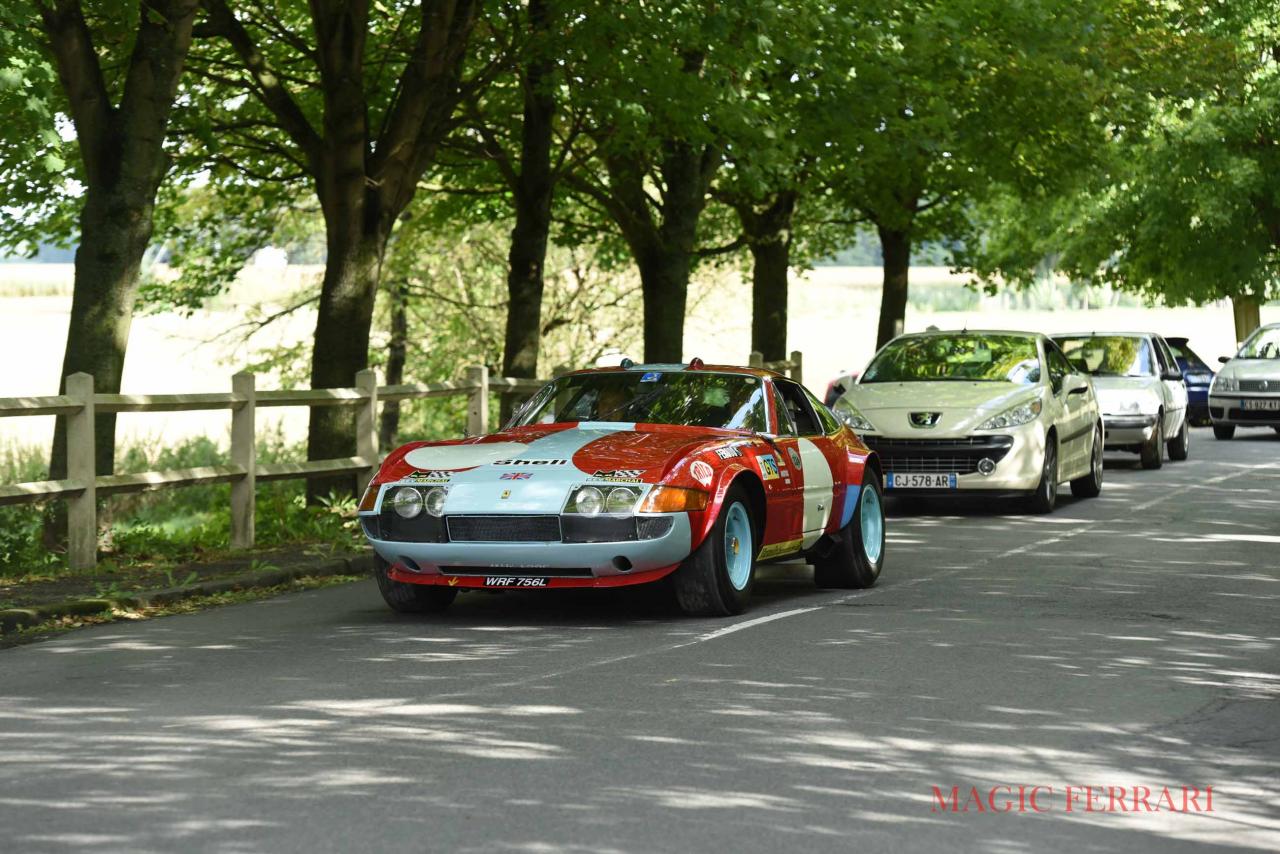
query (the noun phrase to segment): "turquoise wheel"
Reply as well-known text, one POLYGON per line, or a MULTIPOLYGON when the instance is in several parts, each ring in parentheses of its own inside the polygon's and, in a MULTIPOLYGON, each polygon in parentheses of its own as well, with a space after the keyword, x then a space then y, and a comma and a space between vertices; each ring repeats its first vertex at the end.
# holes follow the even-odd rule
POLYGON ((882 503, 877 490, 864 490, 860 504, 860 520, 863 548, 868 562, 873 565, 878 564, 883 550, 884 540, 884 516, 882 503))
POLYGON ((754 554, 752 527, 747 511, 741 503, 735 503, 727 509, 724 536, 725 563, 730 584, 738 591, 745 589, 750 578, 754 554))

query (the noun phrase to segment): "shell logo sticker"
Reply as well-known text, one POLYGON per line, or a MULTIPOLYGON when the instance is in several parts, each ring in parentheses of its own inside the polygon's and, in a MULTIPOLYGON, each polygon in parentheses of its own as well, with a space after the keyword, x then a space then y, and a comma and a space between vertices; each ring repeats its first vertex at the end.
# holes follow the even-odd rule
POLYGON ((706 462, 700 460, 696 460, 690 464, 689 470, 692 477, 704 486, 709 485, 713 477, 714 473, 712 467, 706 462))
POLYGON ((760 472, 763 479, 768 480, 778 479, 780 474, 777 462, 773 455, 769 454, 762 454, 755 457, 760 467, 760 472))

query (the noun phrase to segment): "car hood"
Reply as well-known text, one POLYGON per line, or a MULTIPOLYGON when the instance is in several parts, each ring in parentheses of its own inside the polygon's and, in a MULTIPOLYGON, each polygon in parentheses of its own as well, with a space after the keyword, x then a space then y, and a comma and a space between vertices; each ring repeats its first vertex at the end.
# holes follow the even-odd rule
POLYGON ((1161 400, 1158 390, 1159 379, 1155 377, 1126 377, 1094 376, 1092 379, 1101 411, 1107 415, 1116 415, 1137 412, 1154 415, 1159 409, 1161 400))
POLYGON ((645 487, 684 469, 686 459, 694 453, 741 441, 746 437, 732 432, 662 425, 644 426, 626 423, 600 422, 521 428, 468 440, 404 445, 387 458, 374 481, 380 483, 411 481, 427 486, 448 486, 445 513, 560 513, 572 487, 592 481, 606 490, 611 484, 625 483, 645 487))
POLYGON ((1280 359, 1256 359, 1234 358, 1219 371, 1219 376, 1232 377, 1239 379, 1257 379, 1280 380, 1280 359))
POLYGON ((952 438, 966 435, 987 419, 1017 405, 1040 396, 1042 387, 989 382, 925 382, 856 384, 843 396, 877 428, 876 432, 891 436, 952 438), (941 412, 937 425, 931 428, 918 428, 911 425, 909 418, 911 412, 941 412))

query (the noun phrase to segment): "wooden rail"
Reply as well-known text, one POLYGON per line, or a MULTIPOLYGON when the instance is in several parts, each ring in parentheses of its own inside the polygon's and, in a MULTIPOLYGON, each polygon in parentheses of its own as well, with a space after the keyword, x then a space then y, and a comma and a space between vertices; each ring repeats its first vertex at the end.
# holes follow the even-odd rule
MULTIPOLYGON (((67 377, 64 395, 0 398, 0 417, 61 415, 67 417, 67 479, 0 485, 0 505, 64 499, 68 502, 68 563, 77 570, 96 565, 98 533, 97 498, 101 496, 223 482, 231 484, 231 547, 248 548, 253 546, 256 482, 353 474, 362 492, 380 463, 377 434, 377 407, 380 402, 459 396, 467 396, 466 433, 473 436, 487 432, 490 394, 532 395, 547 382, 539 379, 490 377, 486 366, 468 366, 461 380, 430 383, 379 386, 374 370, 360 371, 351 388, 295 390, 256 390, 256 376, 248 372, 233 375, 231 392, 146 395, 95 393, 93 376, 81 372, 67 377), (97 413, 193 411, 197 410, 228 410, 231 414, 231 464, 117 475, 98 475, 95 470, 95 419, 97 413), (256 409, 283 406, 347 406, 356 408, 356 456, 291 463, 258 463, 256 449, 256 409)), ((765 363, 759 353, 751 353, 750 365, 780 371, 800 381, 801 355, 797 350, 789 360, 765 363)), ((556 377, 569 369, 556 367, 556 377)))

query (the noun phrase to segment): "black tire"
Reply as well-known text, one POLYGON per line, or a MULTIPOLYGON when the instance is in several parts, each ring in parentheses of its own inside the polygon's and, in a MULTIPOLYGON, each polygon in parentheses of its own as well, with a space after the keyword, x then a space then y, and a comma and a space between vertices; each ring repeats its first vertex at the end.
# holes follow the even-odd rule
POLYGON ((677 603, 684 613, 691 616, 727 616, 742 613, 749 602, 755 581, 755 557, 759 550, 761 525, 752 515, 750 498, 745 487, 737 483, 728 490, 719 515, 705 539, 671 576, 677 603), (742 505, 750 522, 752 541, 750 551, 751 564, 745 585, 740 589, 734 587, 730 580, 728 564, 728 551, 731 546, 725 535, 726 523, 735 505, 742 505))
POLYGON ((850 522, 831 538, 828 549, 812 558, 816 587, 830 589, 856 589, 869 588, 875 584, 884 565, 886 540, 883 492, 877 474, 869 469, 864 475, 864 482, 850 522), (866 543, 863 527, 863 512, 879 514, 878 543, 866 543), (869 493, 875 501, 867 500, 869 493))
POLYGON ((1095 432, 1093 447, 1091 453, 1090 472, 1070 482, 1072 494, 1078 498, 1096 498, 1100 493, 1102 488, 1104 467, 1103 462, 1104 438, 1102 427, 1100 425, 1095 432))
POLYGON ((1235 433, 1235 425, 1231 425, 1213 424, 1213 432, 1216 440, 1228 440, 1232 439, 1235 433))
POLYGON ((373 572, 380 591, 387 605, 396 611, 404 613, 436 613, 444 611, 452 604, 458 593, 457 588, 432 585, 423 585, 400 582, 391 579, 388 574, 390 564, 380 556, 375 554, 373 572))
POLYGON ((1163 426, 1163 411, 1157 412, 1157 418, 1150 438, 1141 446, 1140 457, 1142 468, 1150 470, 1162 468, 1163 463, 1164 449, 1163 426))
POLYGON ((1184 461, 1188 459, 1190 437, 1189 426, 1185 418, 1184 419, 1179 432, 1173 439, 1168 442, 1168 451, 1170 460, 1175 461, 1184 461))
POLYGON ((1273 428, 1275 432, 1279 435, 1280 435, 1280 426, 1278 426, 1273 428))
POLYGON ((1046 440, 1045 457, 1040 481, 1036 489, 1031 495, 1029 505, 1031 512, 1038 514, 1047 514, 1052 513, 1056 505, 1059 481, 1058 458, 1058 444, 1056 434, 1050 434, 1046 440))

